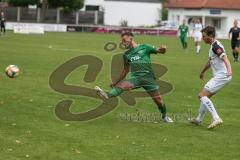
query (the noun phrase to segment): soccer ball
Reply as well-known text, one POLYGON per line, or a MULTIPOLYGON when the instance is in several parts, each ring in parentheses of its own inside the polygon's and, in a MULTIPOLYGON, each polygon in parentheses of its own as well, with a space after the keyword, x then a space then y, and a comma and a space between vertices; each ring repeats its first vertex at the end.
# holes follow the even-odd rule
POLYGON ((17 78, 15 77, 19 76, 20 72, 20 70, 18 66, 14 65, 10 65, 6 67, 8 68, 5 69, 6 75, 10 78, 17 78))

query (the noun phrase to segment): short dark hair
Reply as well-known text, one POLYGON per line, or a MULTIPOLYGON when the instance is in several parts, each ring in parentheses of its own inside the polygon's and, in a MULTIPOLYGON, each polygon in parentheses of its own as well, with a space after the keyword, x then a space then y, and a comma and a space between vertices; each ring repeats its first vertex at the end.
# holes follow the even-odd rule
POLYGON ((215 27, 209 26, 206 27, 201 30, 201 32, 205 32, 209 37, 210 35, 214 37, 216 36, 216 32, 215 27))
POLYGON ((123 32, 121 35, 121 37, 125 36, 129 36, 134 37, 134 34, 131 32, 123 32))

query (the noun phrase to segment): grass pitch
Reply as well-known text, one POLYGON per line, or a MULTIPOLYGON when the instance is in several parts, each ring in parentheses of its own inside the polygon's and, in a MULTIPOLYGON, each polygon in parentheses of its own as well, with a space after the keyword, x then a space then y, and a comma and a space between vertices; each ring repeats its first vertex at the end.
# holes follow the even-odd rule
MULTIPOLYGON (((172 124, 166 124, 162 122, 153 123, 152 119, 145 115, 158 114, 157 108, 150 98, 146 99, 138 98, 136 106, 131 107, 119 98, 118 107, 111 112, 99 118, 86 122, 72 122, 60 120, 55 114, 55 107, 58 102, 65 99, 75 100, 70 110, 74 113, 84 112, 92 109, 100 104, 101 100, 79 95, 70 95, 59 93, 49 87, 49 77, 54 70, 67 61, 80 55, 93 55, 103 60, 103 67, 95 82, 89 83, 82 81, 87 68, 83 66, 75 70, 66 78, 64 83, 92 88, 97 84, 107 90, 110 83, 111 59, 114 54, 122 53, 122 50, 118 49, 111 52, 104 51, 103 47, 108 41, 119 42, 119 35, 108 35, 85 33, 47 33, 41 36, 37 35, 19 35, 9 32, 4 36, 0 36, 0 160, 21 160, 25 159, 40 160, 77 160, 182 160, 236 160, 240 158, 239 148, 240 150, 239 99, 240 93, 239 78, 240 72, 239 67, 240 63, 233 63, 230 47, 230 41, 222 40, 231 60, 233 69, 233 80, 229 85, 212 98, 219 114, 224 121, 224 125, 211 131, 206 129, 211 120, 208 113, 202 126, 192 126, 186 120, 189 115, 197 116, 199 105, 197 95, 205 83, 198 78, 201 70, 207 61, 209 46, 202 43, 202 49, 199 55, 195 55, 193 40, 189 38, 189 48, 188 53, 184 53, 181 48, 179 39, 175 38, 151 36, 136 36, 137 42, 158 45, 164 43, 169 47, 166 55, 152 55, 152 61, 166 66, 169 71, 160 78, 174 85, 174 90, 163 96, 170 116, 174 118, 176 122, 172 124), (4 73, 5 67, 10 64, 17 64, 21 70, 21 75, 15 79, 8 79, 4 73), (146 116, 146 121, 138 121, 135 115, 146 116)), ((211 77, 211 71, 207 73, 206 81, 211 77)))

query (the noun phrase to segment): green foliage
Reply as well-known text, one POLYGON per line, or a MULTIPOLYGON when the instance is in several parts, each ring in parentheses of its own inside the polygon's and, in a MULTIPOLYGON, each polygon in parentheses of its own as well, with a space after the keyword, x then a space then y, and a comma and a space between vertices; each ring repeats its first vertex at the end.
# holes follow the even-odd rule
POLYGON ((77 10, 82 8, 84 4, 84 0, 48 0, 48 3, 50 7, 55 8, 62 7, 67 10, 77 10))
POLYGON ((162 12, 161 16, 162 14, 162 20, 168 20, 168 9, 166 8, 162 8, 161 12, 162 12))
POLYGON ((120 26, 123 27, 128 27, 128 21, 127 20, 123 20, 120 22, 120 26))
POLYGON ((9 4, 15 6, 25 6, 39 4, 39 0, 9 0, 9 4))

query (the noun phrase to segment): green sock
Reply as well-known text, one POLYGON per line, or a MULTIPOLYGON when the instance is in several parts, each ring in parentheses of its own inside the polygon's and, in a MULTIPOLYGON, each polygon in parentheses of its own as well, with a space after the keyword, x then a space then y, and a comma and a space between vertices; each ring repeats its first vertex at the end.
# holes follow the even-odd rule
POLYGON ((118 87, 113 87, 112 89, 108 94, 108 96, 109 98, 118 96, 119 95, 123 92, 123 89, 122 89, 118 87))
POLYGON ((162 118, 165 118, 166 116, 167 111, 166 108, 165 104, 163 104, 163 105, 158 107, 158 108, 162 115, 162 118))

